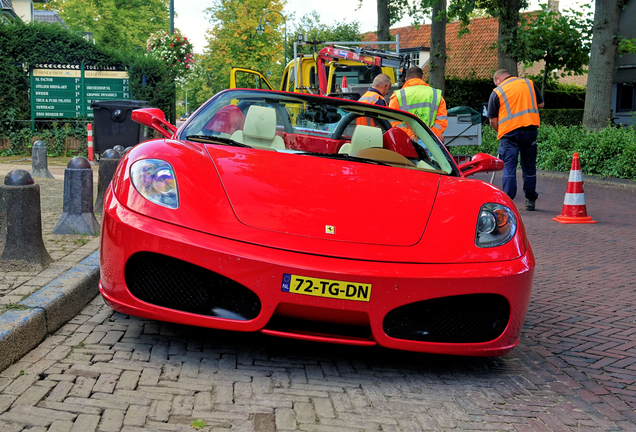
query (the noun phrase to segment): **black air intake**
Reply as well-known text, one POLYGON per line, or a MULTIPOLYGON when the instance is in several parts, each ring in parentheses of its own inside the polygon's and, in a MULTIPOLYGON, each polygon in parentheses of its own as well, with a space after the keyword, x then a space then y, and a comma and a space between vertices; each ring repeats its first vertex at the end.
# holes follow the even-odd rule
POLYGON ((450 343, 476 343, 494 340, 503 333, 508 323, 510 312, 510 308, 506 298, 496 294, 471 294, 439 298, 418 302, 402 306, 392 310, 386 316, 383 323, 384 330, 387 335, 394 338, 418 341, 450 343))
POLYGON ((126 284, 131 293, 140 300, 156 305, 181 311, 210 316, 241 320, 248 320, 256 318, 260 312, 261 304, 257 295, 242 285, 230 279, 211 271, 187 262, 160 254, 145 252, 139 252, 130 257, 126 264, 125 273, 126 284))

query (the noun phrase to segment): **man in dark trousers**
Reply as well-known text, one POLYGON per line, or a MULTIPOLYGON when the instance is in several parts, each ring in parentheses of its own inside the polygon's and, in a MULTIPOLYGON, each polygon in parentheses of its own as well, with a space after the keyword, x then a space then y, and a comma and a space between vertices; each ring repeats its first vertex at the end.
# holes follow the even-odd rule
POLYGON ((501 69, 494 73, 494 82, 497 88, 493 90, 489 100, 487 114, 491 125, 498 133, 497 137, 500 141, 499 154, 504 162, 504 169, 502 179, 502 189, 511 199, 515 198, 517 190, 516 174, 517 162, 519 154, 523 176, 523 188, 526 199, 526 210, 535 211, 535 203, 538 196, 536 189, 536 167, 538 126, 540 126, 539 109, 544 107, 543 98, 539 90, 533 82, 524 78, 512 77, 508 71, 501 69))

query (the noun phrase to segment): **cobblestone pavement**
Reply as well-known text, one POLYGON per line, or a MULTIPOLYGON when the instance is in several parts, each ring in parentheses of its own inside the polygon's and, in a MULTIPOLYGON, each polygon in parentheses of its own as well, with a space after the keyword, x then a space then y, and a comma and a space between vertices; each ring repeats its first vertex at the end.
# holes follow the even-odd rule
MULTIPOLYGON (((0 271, 0 314, 25 298, 76 264, 80 260, 96 250, 99 245, 98 236, 82 235, 58 235, 52 233, 63 212, 64 171, 69 158, 54 161, 57 165, 49 164, 49 170, 55 179, 35 178, 35 183, 40 186, 40 195, 42 219, 42 233, 45 246, 54 263, 42 272, 34 271, 0 271)), ((26 157, 16 162, 6 162, 0 163, 0 179, 4 185, 4 176, 13 169, 24 169, 31 172, 31 162, 26 157)), ((93 197, 97 195, 97 167, 94 168, 93 197)), ((101 222, 101 214, 97 213, 96 218, 101 222)), ((0 243, 0 252, 5 246, 0 243)))
MULTIPOLYGON (((621 188, 585 183, 588 212, 599 224, 589 225, 563 225, 551 220, 561 211, 567 178, 540 177, 537 212, 521 212, 537 258, 535 286, 520 345, 507 356, 496 358, 466 358, 418 354, 374 348, 356 348, 272 338, 257 334, 230 333, 145 320, 113 312, 98 297, 77 316, 20 361, 0 374, 0 431, 76 432, 93 431, 192 431, 191 421, 203 420, 205 431, 411 431, 495 430, 500 431, 636 431, 636 328, 634 284, 636 263, 636 188, 621 188)), ((524 197, 515 200, 522 207, 524 197)))

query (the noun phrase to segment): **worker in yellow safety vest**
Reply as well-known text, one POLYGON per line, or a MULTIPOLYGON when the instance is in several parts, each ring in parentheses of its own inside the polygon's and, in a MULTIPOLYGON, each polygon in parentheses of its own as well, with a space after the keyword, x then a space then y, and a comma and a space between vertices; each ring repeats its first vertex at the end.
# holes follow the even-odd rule
MULTIPOLYGON (((423 72, 419 67, 415 66, 408 69, 406 73, 406 81, 402 89, 393 93, 390 99, 389 107, 409 112, 419 118, 428 126, 443 143, 443 133, 448 124, 447 115, 446 104, 441 91, 430 86, 422 80, 423 72)), ((403 128, 408 135, 415 140, 413 131, 404 124, 397 126, 403 128)))
POLYGON ((538 128, 540 124, 539 109, 544 107, 544 102, 540 91, 532 81, 524 78, 513 77, 508 71, 501 69, 495 72, 493 80, 496 86, 489 99, 487 115, 491 126, 497 131, 500 142, 499 153, 500 157, 504 162, 504 169, 502 177, 502 189, 511 199, 515 198, 517 190, 516 171, 519 154, 522 169, 523 187, 526 199, 526 210, 531 211, 535 210, 535 202, 538 196, 536 189, 536 168, 538 128))
MULTIPOLYGON (((367 92, 363 94, 358 101, 374 105, 387 106, 386 102, 384 98, 389 92, 391 87, 391 78, 385 74, 379 74, 374 79, 372 87, 368 88, 367 92)), ((356 120, 356 125, 362 125, 375 126, 375 122, 371 119, 367 117, 361 117, 356 120)))

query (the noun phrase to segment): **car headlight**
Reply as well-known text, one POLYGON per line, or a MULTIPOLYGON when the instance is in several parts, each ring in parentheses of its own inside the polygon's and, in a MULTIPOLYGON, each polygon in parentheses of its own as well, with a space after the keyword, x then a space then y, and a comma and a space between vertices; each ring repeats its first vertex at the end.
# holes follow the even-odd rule
POLYGON ((145 198, 154 203, 168 208, 175 209, 179 207, 177 183, 174 170, 168 162, 157 159, 143 159, 135 162, 131 168, 131 181, 136 190, 145 198))
POLYGON ((477 221, 475 241, 476 246, 483 248, 487 248, 500 246, 508 242, 515 234, 517 227, 517 222, 514 214, 511 209, 503 205, 494 203, 488 203, 481 206, 477 221))

